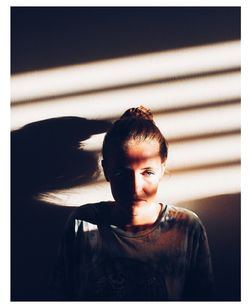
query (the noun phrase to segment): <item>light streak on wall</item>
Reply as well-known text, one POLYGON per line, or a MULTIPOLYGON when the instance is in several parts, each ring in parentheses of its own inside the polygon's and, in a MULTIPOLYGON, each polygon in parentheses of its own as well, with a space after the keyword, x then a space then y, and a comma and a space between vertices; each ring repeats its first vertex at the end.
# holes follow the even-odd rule
POLYGON ((158 201, 166 199, 173 203, 178 202, 182 202, 187 200, 203 198, 221 194, 232 193, 238 193, 240 190, 240 166, 231 166, 229 167, 218 167, 215 169, 210 168, 210 169, 205 170, 188 172, 168 178, 164 178, 159 189, 158 196, 158 201))
POLYGON ((131 107, 139 104, 143 104, 154 111, 167 110, 173 108, 180 108, 205 104, 211 104, 228 100, 239 99, 240 95, 240 72, 231 73, 199 78, 194 78, 186 80, 149 85, 145 86, 133 87, 127 89, 107 91, 101 93, 85 95, 78 95, 74 96, 23 104, 14 104, 12 107, 12 129, 16 129, 26 124, 31 122, 59 116, 81 116, 89 118, 101 119, 113 117, 117 117, 125 110, 131 107))
POLYGON ((239 41, 230 41, 232 42, 219 43, 195 47, 184 48, 175 50, 158 52, 142 55, 126 57, 119 59, 100 61, 88 64, 82 64, 46 70, 18 74, 13 76, 11 81, 12 85, 11 98, 12 102, 16 102, 26 100, 40 98, 44 96, 56 96, 64 94, 87 91, 110 87, 115 87, 127 84, 141 83, 160 79, 164 79, 189 75, 205 73, 221 70, 236 68, 240 67, 240 45, 239 41))
POLYGON ((167 165, 170 170, 177 169, 181 169, 212 164, 216 164, 233 161, 236 161, 240 159, 240 136, 237 134, 234 135, 217 137, 215 138, 210 138, 203 140, 198 140, 178 143, 174 143, 170 148, 171 155, 169 157, 168 163, 167 165))

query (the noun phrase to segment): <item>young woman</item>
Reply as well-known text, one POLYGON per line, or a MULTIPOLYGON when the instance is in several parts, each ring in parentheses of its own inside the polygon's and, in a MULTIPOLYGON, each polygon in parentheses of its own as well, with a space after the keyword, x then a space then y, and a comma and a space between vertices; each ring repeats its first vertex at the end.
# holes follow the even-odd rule
POLYGON ((157 188, 164 173, 168 150, 167 144, 159 129, 154 123, 152 113, 144 107, 128 109, 106 134, 103 145, 103 159, 102 164, 106 180, 110 183, 112 193, 114 201, 83 205, 73 212, 68 221, 62 241, 55 279, 57 289, 61 300, 126 301, 208 300, 212 300, 213 288, 213 276, 209 248, 205 230, 197 215, 188 210, 165 204, 156 202, 157 188))

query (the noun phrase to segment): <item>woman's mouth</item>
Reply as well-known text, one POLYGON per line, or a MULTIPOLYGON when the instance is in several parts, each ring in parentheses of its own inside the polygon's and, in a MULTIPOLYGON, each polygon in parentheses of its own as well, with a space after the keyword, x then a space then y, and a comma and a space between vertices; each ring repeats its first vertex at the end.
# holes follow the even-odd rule
POLYGON ((144 202, 147 200, 140 198, 134 198, 136 199, 132 199, 131 202, 132 203, 137 203, 144 202))

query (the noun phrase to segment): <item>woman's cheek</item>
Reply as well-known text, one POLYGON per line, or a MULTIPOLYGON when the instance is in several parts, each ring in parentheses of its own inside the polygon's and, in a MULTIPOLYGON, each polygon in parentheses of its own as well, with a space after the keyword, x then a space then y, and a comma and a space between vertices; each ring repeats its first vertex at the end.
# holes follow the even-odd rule
POLYGON ((146 194, 150 197, 152 196, 152 197, 156 195, 158 188, 159 180, 157 179, 151 179, 151 181, 146 184, 148 185, 145 185, 145 190, 143 191, 147 193, 146 194))

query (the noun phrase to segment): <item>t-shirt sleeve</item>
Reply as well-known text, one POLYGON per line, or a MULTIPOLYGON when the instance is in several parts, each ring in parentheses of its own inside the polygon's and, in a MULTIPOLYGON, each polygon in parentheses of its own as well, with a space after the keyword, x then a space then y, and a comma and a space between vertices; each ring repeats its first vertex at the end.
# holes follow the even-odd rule
POLYGON ((74 212, 69 218, 66 224, 64 232, 62 236, 61 241, 59 244, 58 253, 54 268, 50 282, 50 287, 52 296, 54 300, 71 300, 73 297, 73 292, 74 288, 73 284, 74 280, 74 274, 75 252, 74 254, 75 246, 75 225, 74 212))
POLYGON ((214 300, 215 291, 214 288, 214 278, 211 258, 209 245, 205 227, 197 217, 193 231, 193 235, 191 238, 191 243, 190 247, 191 251, 191 260, 190 269, 187 277, 184 298, 187 300, 205 301, 209 301, 214 300))

